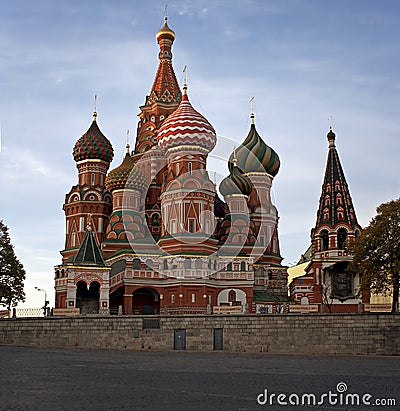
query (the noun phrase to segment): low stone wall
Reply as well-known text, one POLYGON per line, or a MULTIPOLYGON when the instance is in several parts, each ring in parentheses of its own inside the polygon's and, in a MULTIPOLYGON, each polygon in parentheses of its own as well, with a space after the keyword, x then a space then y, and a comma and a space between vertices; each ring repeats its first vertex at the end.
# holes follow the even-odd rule
POLYGON ((185 349, 189 351, 211 351, 218 349, 229 352, 322 355, 400 355, 400 315, 386 314, 331 314, 325 315, 301 314, 279 315, 236 315, 188 316, 125 316, 119 317, 83 316, 71 318, 50 317, 44 318, 0 319, 0 345, 10 345, 44 347, 71 347, 97 349, 158 350, 185 349))

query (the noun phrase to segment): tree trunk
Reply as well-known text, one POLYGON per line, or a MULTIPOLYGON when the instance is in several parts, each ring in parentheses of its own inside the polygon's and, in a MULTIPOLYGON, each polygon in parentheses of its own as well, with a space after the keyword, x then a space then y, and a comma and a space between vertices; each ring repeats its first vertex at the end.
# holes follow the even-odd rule
POLYGON ((399 282, 400 278, 399 273, 394 273, 393 276, 393 289, 392 308, 392 313, 398 313, 399 311, 399 282))

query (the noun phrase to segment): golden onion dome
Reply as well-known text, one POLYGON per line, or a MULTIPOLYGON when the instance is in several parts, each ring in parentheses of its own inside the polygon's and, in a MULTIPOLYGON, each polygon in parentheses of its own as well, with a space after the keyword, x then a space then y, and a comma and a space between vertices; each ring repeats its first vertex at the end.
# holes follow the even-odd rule
POLYGON ((170 28, 167 23, 167 17, 165 17, 164 20, 164 25, 161 29, 157 31, 156 35, 156 39, 158 43, 159 39, 168 39, 172 41, 174 41, 176 36, 175 35, 174 31, 171 29, 170 28))
POLYGON ((123 161, 120 166, 110 171, 106 178, 105 183, 106 189, 111 192, 118 189, 128 189, 140 191, 144 190, 147 184, 146 178, 144 174, 134 167, 135 164, 129 152, 129 145, 127 145, 127 152, 123 161))

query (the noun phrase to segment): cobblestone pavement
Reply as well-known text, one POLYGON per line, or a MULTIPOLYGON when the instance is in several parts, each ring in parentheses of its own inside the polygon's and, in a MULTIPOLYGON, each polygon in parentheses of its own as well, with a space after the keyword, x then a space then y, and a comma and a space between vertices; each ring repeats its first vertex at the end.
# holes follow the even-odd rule
POLYGON ((42 349, 0 346, 0 410, 193 410, 282 410, 286 409, 367 410, 400 410, 400 357, 321 357, 256 355, 216 353, 164 352, 138 352, 65 349, 42 349), (375 404, 377 400, 387 404, 391 398, 397 401, 395 406, 362 405, 362 397, 365 393, 372 396, 366 401, 375 404), (302 394, 314 394, 317 402, 323 403, 311 407, 304 405, 290 407, 290 403, 308 404, 314 398, 302 394), (345 405, 351 398, 345 394, 357 394, 360 399, 361 405, 345 405), (278 394, 285 394, 279 401, 288 405, 278 405, 278 394))

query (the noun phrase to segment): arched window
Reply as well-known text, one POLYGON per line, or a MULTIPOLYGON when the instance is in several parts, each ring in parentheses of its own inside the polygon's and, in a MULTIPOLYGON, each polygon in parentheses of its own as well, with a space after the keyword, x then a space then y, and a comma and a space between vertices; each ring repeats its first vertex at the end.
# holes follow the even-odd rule
POLYGON ((235 302, 236 300, 236 292, 234 290, 230 290, 228 294, 228 301, 231 302, 235 302))
POLYGON ((240 265, 240 271, 246 271, 246 264, 243 260, 240 265))
POLYGON ((195 268, 197 269, 201 269, 202 267, 202 263, 201 259, 196 259, 195 262, 195 268))
POLYGON ((153 261, 151 259, 147 259, 145 263, 148 269, 153 269, 153 261))
POLYGON ((324 203, 325 207, 330 206, 330 196, 328 195, 325 196, 325 201, 324 203))
POLYGON ((189 175, 192 175, 192 164, 190 161, 188 164, 188 171, 189 175))
POLYGON ((165 259, 163 262, 163 269, 166 270, 168 269, 168 261, 165 259))
POLYGON ((91 186, 94 186, 95 184, 95 173, 92 173, 91 176, 91 186))
POLYGON ((337 241, 338 249, 342 250, 345 248, 345 244, 347 236, 347 230, 344 228, 339 228, 337 232, 337 241))
POLYGON ((227 268, 227 271, 232 271, 232 263, 230 263, 232 262, 228 263, 226 270, 227 268))
POLYGON ((132 268, 136 270, 141 268, 140 260, 136 258, 137 259, 134 259, 132 264, 132 268))
POLYGON ((307 296, 303 296, 301 299, 300 304, 303 305, 307 305, 309 304, 309 300, 307 296))
POLYGON ((154 226, 159 226, 159 219, 160 217, 158 213, 153 213, 151 217, 151 225, 154 226))
POLYGON ((329 248, 329 238, 328 231, 326 230, 322 230, 320 234, 320 250, 323 251, 327 251, 329 248))

